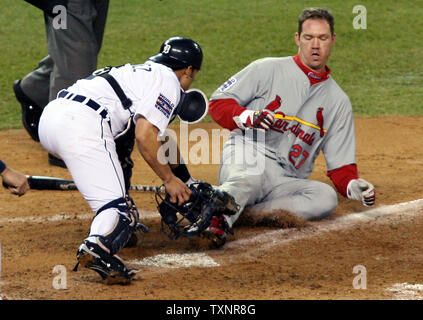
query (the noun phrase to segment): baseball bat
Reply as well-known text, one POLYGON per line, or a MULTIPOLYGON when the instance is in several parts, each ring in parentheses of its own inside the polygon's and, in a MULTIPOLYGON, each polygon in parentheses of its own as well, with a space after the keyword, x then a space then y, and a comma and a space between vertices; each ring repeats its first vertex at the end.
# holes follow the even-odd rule
MULTIPOLYGON (((75 183, 71 180, 64 179, 55 177, 43 176, 34 176, 26 175, 30 188, 36 190, 59 190, 64 191, 73 190, 77 190, 75 183)), ((129 189, 134 191, 151 192, 165 192, 164 186, 142 185, 131 185, 129 189)), ((6 188, 10 187, 3 180, 3 186, 6 188)))

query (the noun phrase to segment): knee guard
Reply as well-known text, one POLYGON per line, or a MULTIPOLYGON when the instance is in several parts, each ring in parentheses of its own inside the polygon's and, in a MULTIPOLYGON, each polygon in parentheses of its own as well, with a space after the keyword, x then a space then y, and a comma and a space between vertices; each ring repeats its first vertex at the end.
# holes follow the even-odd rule
POLYGON ((118 220, 113 229, 105 235, 93 234, 89 237, 98 237, 101 244, 108 249, 111 255, 113 255, 120 251, 127 243, 134 232, 140 230, 144 232, 148 232, 148 228, 139 223, 139 216, 138 211, 134 204, 133 200, 129 197, 125 198, 120 198, 110 202, 98 210, 97 215, 108 209, 115 208, 118 215, 118 220))

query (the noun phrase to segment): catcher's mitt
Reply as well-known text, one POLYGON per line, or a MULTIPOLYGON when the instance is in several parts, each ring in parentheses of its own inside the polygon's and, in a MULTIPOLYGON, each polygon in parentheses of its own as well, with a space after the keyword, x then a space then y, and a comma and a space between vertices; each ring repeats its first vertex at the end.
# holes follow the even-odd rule
POLYGON ((215 189, 208 183, 199 181, 189 186, 192 192, 190 199, 181 206, 171 202, 169 194, 164 197, 158 191, 156 194, 156 201, 158 205, 158 210, 162 217, 162 231, 172 239, 175 240, 181 236, 192 237, 199 235, 209 227, 213 216, 232 215, 237 212, 239 207, 232 196, 225 192, 215 189))

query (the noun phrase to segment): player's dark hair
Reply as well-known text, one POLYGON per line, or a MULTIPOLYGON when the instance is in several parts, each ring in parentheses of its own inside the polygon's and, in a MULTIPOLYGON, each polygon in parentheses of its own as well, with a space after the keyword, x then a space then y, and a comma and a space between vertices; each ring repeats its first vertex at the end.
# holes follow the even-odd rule
POLYGON ((299 17, 298 22, 298 34, 301 34, 302 30, 302 26, 305 21, 309 19, 322 19, 327 21, 330 27, 331 34, 333 35, 334 33, 334 25, 335 23, 333 15, 325 8, 305 8, 299 17))

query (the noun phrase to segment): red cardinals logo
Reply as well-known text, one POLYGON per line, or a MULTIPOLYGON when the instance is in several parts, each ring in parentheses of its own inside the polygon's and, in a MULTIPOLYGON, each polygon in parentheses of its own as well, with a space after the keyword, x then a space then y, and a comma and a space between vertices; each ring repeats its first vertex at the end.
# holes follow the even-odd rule
POLYGON ((265 109, 269 110, 273 112, 281 106, 281 104, 282 100, 281 100, 280 96, 276 95, 276 96, 275 100, 274 100, 267 105, 265 109))
POLYGON ((320 128, 320 137, 323 137, 324 135, 324 131, 323 127, 324 123, 323 112, 323 108, 319 107, 317 112, 316 117, 318 124, 318 125, 320 128))

